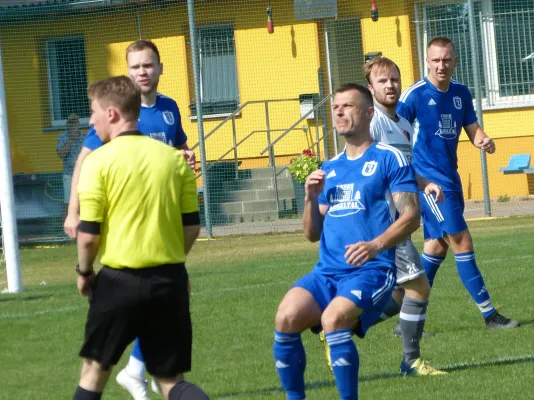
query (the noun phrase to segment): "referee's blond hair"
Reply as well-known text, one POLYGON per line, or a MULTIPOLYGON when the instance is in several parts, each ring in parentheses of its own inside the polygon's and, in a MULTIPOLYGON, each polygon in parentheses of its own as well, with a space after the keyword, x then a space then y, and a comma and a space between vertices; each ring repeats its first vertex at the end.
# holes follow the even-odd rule
POLYGON ((112 105, 118 108, 122 117, 129 122, 138 121, 141 108, 141 91, 132 81, 129 77, 123 76, 115 76, 103 80, 97 81, 89 85, 88 90, 88 96, 90 101, 96 100, 104 109, 112 105))

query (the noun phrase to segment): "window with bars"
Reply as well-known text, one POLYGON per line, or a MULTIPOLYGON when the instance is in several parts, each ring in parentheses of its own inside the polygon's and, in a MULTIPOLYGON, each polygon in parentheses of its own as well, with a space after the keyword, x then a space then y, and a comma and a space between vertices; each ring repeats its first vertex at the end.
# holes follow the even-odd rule
MULTIPOLYGON (((226 114, 235 111, 238 107, 239 101, 234 34, 234 30, 232 25, 219 25, 217 26, 202 27, 198 29, 198 42, 200 66, 200 79, 202 107, 203 114, 226 114)), ((193 115, 196 115, 196 103, 190 106, 193 115)))
MULTIPOLYGON (((481 91, 484 108, 500 108, 530 105, 534 104, 534 60, 522 60, 534 51, 534 2, 522 0, 475 0, 474 5, 476 40, 478 44, 478 71, 481 83, 481 91)), ((468 6, 466 2, 450 2, 446 4, 442 2, 424 3, 422 9, 422 24, 418 25, 423 32, 425 57, 426 55, 426 43, 436 36, 446 36, 455 43, 459 60, 454 78, 467 85, 475 97, 474 83, 473 58, 471 50, 469 27, 468 6)))
POLYGON ((45 42, 45 52, 47 64, 49 96, 50 112, 50 118, 53 125, 66 125, 66 120, 69 114, 76 113, 80 118, 81 122, 88 122, 90 115, 90 109, 87 97, 87 80, 85 46, 84 36, 71 36, 67 37, 48 39, 45 42))

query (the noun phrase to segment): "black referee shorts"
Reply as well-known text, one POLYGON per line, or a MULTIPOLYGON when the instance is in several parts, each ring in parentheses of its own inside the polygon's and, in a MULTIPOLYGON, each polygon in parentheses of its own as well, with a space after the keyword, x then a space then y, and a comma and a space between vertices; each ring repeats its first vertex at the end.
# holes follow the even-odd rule
POLYGON ((95 278, 91 291, 84 343, 80 352, 81 357, 97 361, 107 370, 111 366, 117 364, 127 346, 137 337, 144 357, 147 371, 157 377, 172 377, 191 370, 192 330, 187 289, 188 277, 184 264, 173 264, 141 269, 114 269, 104 266, 95 278))

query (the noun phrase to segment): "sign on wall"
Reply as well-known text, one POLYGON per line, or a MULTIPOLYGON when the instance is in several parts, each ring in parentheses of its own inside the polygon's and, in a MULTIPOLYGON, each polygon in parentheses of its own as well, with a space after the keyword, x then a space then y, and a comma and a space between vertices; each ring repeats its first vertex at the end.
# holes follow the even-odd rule
POLYGON ((294 0, 295 15, 297 20, 312 19, 319 19, 333 17, 337 17, 337 0, 294 0))

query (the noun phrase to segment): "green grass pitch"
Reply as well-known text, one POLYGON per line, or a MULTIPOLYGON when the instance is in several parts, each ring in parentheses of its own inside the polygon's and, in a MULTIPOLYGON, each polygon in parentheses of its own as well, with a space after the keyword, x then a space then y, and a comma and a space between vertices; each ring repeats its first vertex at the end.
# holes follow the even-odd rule
MULTIPOLYGON (((438 367, 444 367, 450 372, 446 377, 400 378, 397 374, 401 358, 401 341, 391 334, 395 321, 389 321, 371 329, 364 340, 356 340, 360 355, 360 399, 531 399, 534 373, 534 302, 532 296, 534 257, 534 217, 513 217, 469 222, 474 239, 478 263, 493 300, 504 315, 523 321, 522 327, 511 331, 488 331, 476 307, 461 284, 450 253, 438 274, 430 300, 426 329, 437 334, 422 341, 423 357, 438 367)), ((202 386, 213 399, 283 399, 272 357, 273 318, 279 301, 293 282, 312 268, 317 258, 317 245, 308 243, 302 234, 287 234, 223 238, 197 242, 190 256, 188 266, 192 283, 192 315, 194 326, 193 370, 188 379, 202 386)), ((0 399, 70 399, 77 383, 80 361, 77 355, 81 343, 88 301, 78 295, 75 285, 75 247, 70 245, 53 248, 22 248, 21 253, 24 292, 16 295, 0 295, 0 399)), ((306 331, 303 338, 307 353, 306 383, 308 399, 338 399, 333 378, 324 363, 322 349, 317 337, 306 331)), ((114 372, 105 394, 104 399, 130 399, 115 383, 114 376, 127 361, 126 353, 114 372)), ((422 242, 420 229, 414 237, 416 245, 421 250, 422 242)))

